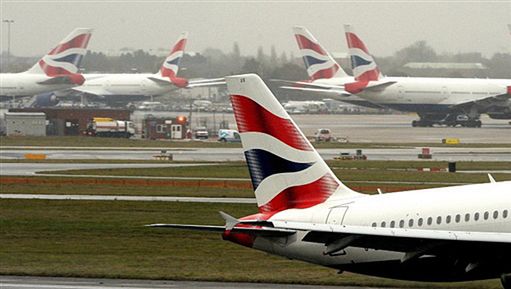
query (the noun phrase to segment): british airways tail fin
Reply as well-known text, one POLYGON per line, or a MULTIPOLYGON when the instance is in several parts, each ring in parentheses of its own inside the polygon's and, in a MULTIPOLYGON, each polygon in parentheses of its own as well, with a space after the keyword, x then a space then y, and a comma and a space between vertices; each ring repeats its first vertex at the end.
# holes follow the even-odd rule
POLYGON ((308 75, 311 80, 323 79, 348 77, 345 71, 341 67, 325 49, 321 45, 309 31, 304 27, 296 26, 292 28, 307 70, 308 75))
POLYGON ((180 62, 183 56, 188 37, 188 32, 183 32, 178 39, 171 50, 171 51, 167 57, 164 61, 160 69, 160 76, 169 78, 170 82, 180 88, 186 87, 188 84, 188 80, 184 78, 177 77, 179 69, 180 62))
POLYGON ((355 80, 363 82, 376 81, 381 78, 381 74, 379 69, 374 59, 370 54, 367 48, 364 43, 357 35, 351 25, 344 25, 351 63, 355 80))
POLYGON ((227 85, 251 178, 260 213, 273 213, 292 208, 307 208, 324 202, 330 198, 343 198, 352 197, 359 195, 341 183, 287 113, 259 76, 252 74, 226 77, 227 85))
POLYGON ((88 28, 76 28, 67 36, 54 48, 46 55, 39 60, 27 73, 41 74, 45 74, 50 77, 69 77, 74 82, 78 84, 83 83, 83 76, 78 74, 79 66, 84 55, 86 54, 88 43, 92 34, 92 29, 88 28))

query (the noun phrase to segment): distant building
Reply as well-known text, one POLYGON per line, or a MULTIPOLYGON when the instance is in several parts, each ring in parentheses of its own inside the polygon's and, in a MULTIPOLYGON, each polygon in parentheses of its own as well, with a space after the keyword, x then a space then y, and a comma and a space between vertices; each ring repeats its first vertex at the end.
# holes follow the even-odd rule
POLYGON ((5 112, 6 136, 46 136, 46 117, 45 113, 39 112, 5 112))

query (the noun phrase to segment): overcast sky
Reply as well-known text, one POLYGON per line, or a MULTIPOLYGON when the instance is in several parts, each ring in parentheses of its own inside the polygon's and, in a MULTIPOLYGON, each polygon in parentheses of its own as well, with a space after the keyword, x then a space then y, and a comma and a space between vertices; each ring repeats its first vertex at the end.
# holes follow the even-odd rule
MULTIPOLYGON (((274 45, 279 53, 283 51, 298 53, 291 30, 292 25, 305 25, 330 52, 343 52, 347 51, 344 37, 343 24, 350 23, 366 43, 372 54, 379 56, 391 55, 397 50, 420 40, 425 40, 438 52, 482 52, 486 57, 498 52, 511 52, 511 38, 506 25, 511 22, 511 1, 207 1, 24 1, 0 0, 0 18, 13 19, 11 52, 16 55, 31 56, 44 54, 75 27, 91 27, 95 29, 89 48, 95 51, 104 51, 126 47, 141 48, 146 50, 170 47, 182 30, 190 33, 187 51, 201 51, 208 47, 220 48, 225 51, 231 51, 234 42, 238 41, 243 55, 255 54, 258 46, 263 46, 266 52, 274 45)), ((2 22, 1 31, 1 49, 7 50, 7 26, 2 22)))

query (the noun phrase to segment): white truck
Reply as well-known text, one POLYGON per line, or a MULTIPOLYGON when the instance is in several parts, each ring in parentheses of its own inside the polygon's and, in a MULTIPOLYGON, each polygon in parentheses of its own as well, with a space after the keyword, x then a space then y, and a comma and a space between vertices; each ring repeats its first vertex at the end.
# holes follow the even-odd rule
POLYGON ((135 127, 133 122, 129 121, 119 120, 115 120, 111 118, 95 117, 89 124, 84 134, 91 136, 106 137, 110 137, 129 138, 135 134, 135 127))

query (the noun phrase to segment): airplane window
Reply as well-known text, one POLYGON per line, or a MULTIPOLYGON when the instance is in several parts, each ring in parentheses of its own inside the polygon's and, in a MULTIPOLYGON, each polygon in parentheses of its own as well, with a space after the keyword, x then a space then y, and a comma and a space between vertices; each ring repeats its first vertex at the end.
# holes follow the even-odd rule
POLYGON ((436 222, 437 224, 441 224, 442 222, 442 217, 440 216, 438 216, 436 222))
POLYGON ((494 219, 497 219, 499 214, 499 212, 498 211, 494 211, 493 216, 494 219))
POLYGON ((455 218, 456 223, 459 223, 461 219, 461 217, 458 213, 455 218))
POLYGON ((451 217, 449 214, 446 218, 446 222, 448 225, 451 221, 451 217))
POLYGON ((465 220, 466 222, 470 221, 470 214, 467 213, 465 216, 465 220))
POLYGON ((508 210, 504 210, 503 213, 503 218, 507 218, 508 216, 508 210))
POLYGON ((432 217, 429 217, 427 220, 427 224, 430 225, 432 224, 432 217))
POLYGON ((399 225, 400 228, 403 228, 404 226, 404 220, 400 220, 399 225))
POLYGON ((372 227, 376 227, 377 225, 377 223, 375 221, 373 224, 372 222, 372 227))
POLYGON ((480 214, 479 213, 475 213, 474 218, 475 221, 478 221, 480 217, 480 214))
POLYGON ((488 220, 489 216, 489 212, 486 211, 484 214, 484 220, 488 220))
POLYGON ((418 221, 418 226, 422 226, 423 224, 423 218, 419 218, 418 221))
POLYGON ((414 223, 414 220, 412 219, 410 219, 408 225, 410 226, 408 227, 413 227, 414 223))
POLYGON ((390 226, 392 228, 396 227, 395 226, 395 221, 391 221, 390 226))
POLYGON ((382 222, 381 225, 381 227, 385 228, 386 226, 386 222, 382 222))

